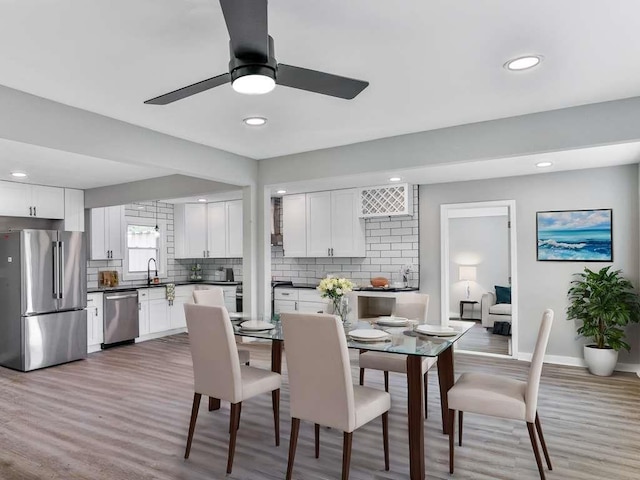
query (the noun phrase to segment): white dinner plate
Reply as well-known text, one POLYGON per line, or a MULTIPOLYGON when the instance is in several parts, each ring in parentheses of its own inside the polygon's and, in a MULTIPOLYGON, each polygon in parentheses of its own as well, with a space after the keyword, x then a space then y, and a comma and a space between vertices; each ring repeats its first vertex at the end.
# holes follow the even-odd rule
POLYGON ((240 328, 246 331, 266 331, 275 328, 275 325, 267 322, 262 321, 250 320, 251 321, 246 321, 240 324, 240 328))
POLYGON ((371 342, 372 341, 381 341, 389 339, 389 334, 381 330, 369 329, 357 329, 349 332, 349 336, 354 340, 359 341, 371 342))
POLYGON ((446 327, 435 325, 431 325, 423 324, 416 327, 416 331, 423 334, 437 336, 454 336, 461 332, 459 332, 450 327, 446 327))
POLYGON ((377 319, 376 323, 380 325, 389 326, 406 326, 408 322, 407 318, 392 316, 382 316, 377 319))

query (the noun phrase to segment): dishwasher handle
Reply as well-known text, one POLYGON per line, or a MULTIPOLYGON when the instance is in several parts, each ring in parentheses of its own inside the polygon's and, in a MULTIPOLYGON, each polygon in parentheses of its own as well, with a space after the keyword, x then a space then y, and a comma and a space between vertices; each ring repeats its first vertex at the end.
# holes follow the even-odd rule
POLYGON ((105 296, 105 300, 116 300, 132 298, 137 298, 137 292, 135 293, 129 294, 111 295, 107 295, 105 296))

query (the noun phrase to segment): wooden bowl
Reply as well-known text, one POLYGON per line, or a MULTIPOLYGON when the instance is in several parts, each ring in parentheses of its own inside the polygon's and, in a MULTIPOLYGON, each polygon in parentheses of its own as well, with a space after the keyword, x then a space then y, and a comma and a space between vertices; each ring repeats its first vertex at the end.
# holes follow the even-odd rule
POLYGON ((375 277, 370 280, 371 285, 374 287, 383 287, 388 286, 389 282, 387 278, 383 277, 375 277))

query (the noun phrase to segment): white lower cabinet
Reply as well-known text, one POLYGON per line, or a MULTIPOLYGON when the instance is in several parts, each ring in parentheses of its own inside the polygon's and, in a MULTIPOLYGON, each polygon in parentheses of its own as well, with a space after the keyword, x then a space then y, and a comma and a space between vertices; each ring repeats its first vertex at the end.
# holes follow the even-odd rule
POLYGON ((156 333, 172 329, 171 328, 168 303, 165 297, 162 299, 155 299, 149 300, 149 327, 150 333, 156 333))
POLYGON ((274 289, 274 313, 290 312, 309 313, 318 313, 325 312, 327 307, 328 301, 322 298, 318 291, 311 289, 281 288, 274 289))
POLYGON ((172 305, 166 297, 166 289, 161 287, 145 288, 138 290, 139 304, 139 336, 142 337, 154 338, 160 336, 158 334, 163 332, 176 333, 175 330, 186 329, 186 319, 184 311, 184 304, 192 301, 192 293, 195 287, 192 285, 182 285, 176 287, 174 299, 172 305))
POLYGON ((139 319, 139 336, 141 337, 150 334, 149 308, 148 296, 146 291, 140 291, 138 296, 139 302, 139 313, 138 311, 139 319))
POLYGON ((88 353, 100 350, 104 339, 103 300, 103 293, 89 293, 87 296, 87 305, 86 309, 87 313, 87 339, 88 353))

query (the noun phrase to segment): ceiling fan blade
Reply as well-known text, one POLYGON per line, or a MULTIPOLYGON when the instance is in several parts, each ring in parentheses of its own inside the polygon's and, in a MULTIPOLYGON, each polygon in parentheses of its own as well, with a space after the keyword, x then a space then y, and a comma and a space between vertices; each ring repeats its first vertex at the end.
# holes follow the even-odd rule
POLYGON ((277 84, 322 94, 347 99, 353 99, 370 84, 368 82, 335 75, 317 71, 283 64, 278 64, 277 69, 276 80, 277 84))
POLYGON ((220 0, 220 2, 230 38, 234 56, 238 58, 254 58, 260 62, 267 62, 269 53, 267 9, 267 0, 220 0))
POLYGON ((230 73, 226 73, 196 83, 145 101, 144 104, 165 105, 177 101, 213 88, 226 83, 230 82, 230 73))

